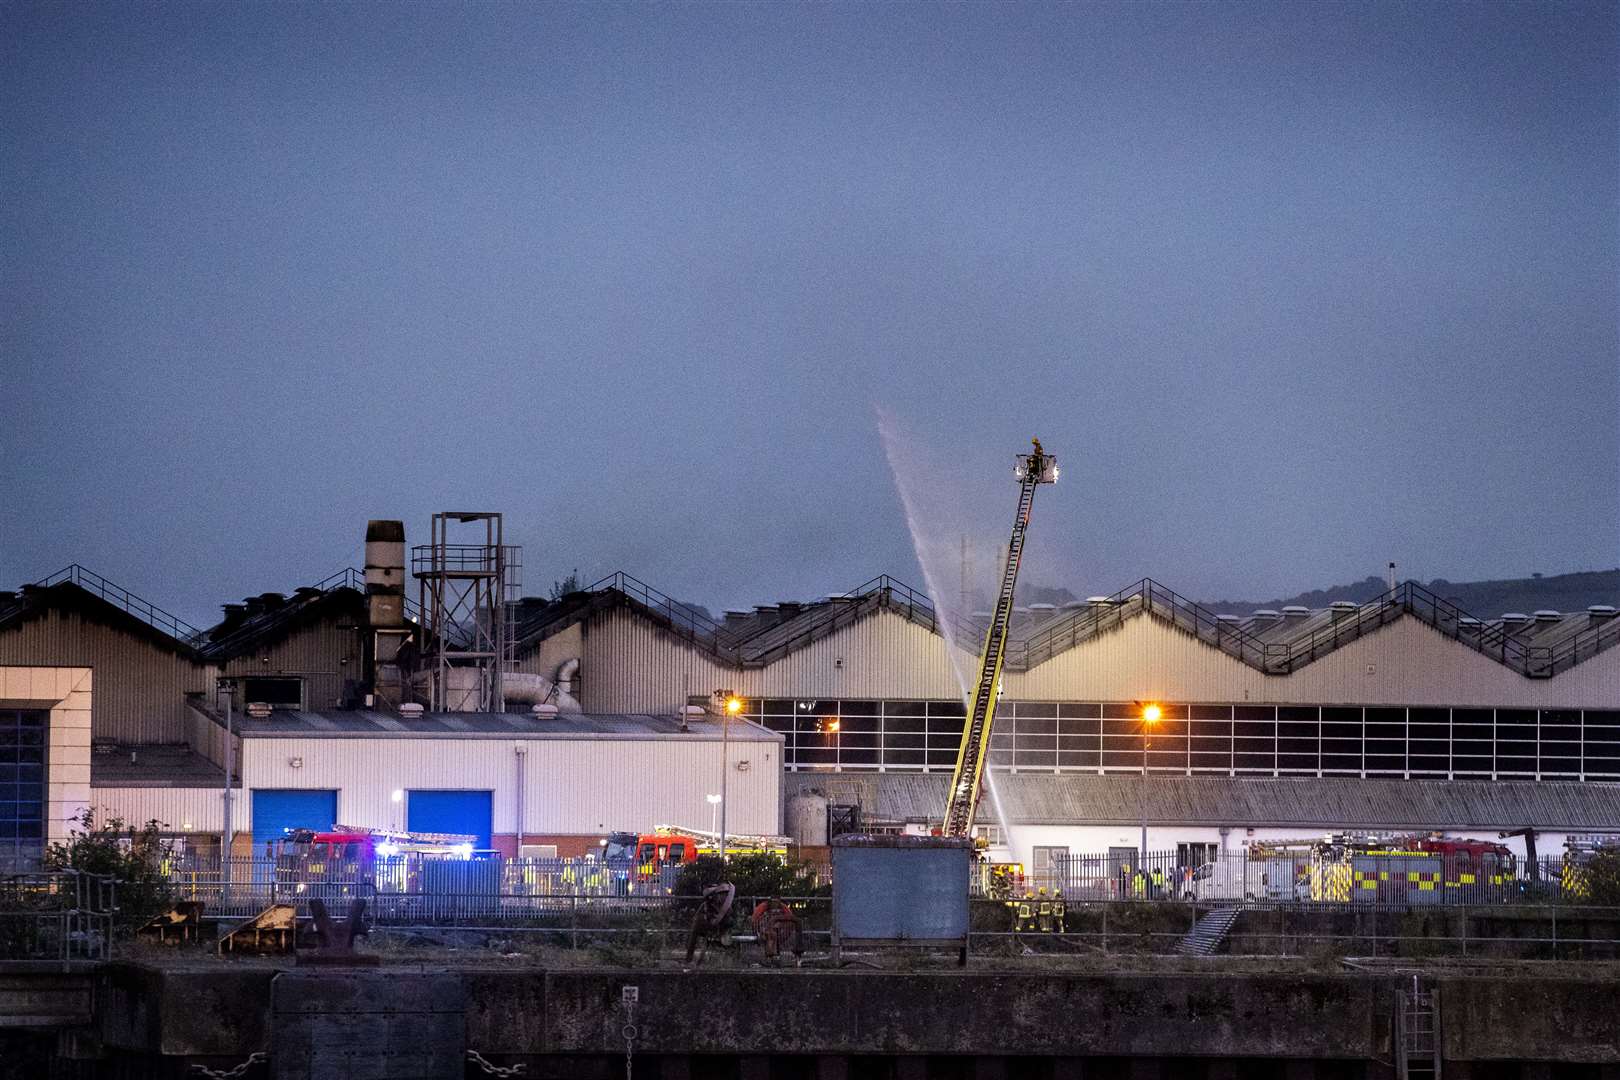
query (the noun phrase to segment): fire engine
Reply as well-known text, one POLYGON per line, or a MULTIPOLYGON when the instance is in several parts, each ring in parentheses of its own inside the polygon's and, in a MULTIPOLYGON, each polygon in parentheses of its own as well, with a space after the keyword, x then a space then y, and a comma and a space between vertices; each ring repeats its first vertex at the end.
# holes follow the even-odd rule
POLYGON ((1566 837, 1560 884, 1562 893, 1566 898, 1577 901, 1590 901, 1592 890, 1587 868, 1596 856, 1605 854, 1620 856, 1620 835, 1574 834, 1566 837))
POLYGON ((1516 859, 1505 846, 1492 842, 1416 835, 1334 834, 1311 849, 1310 892, 1312 900, 1349 903, 1437 904, 1460 899, 1481 902, 1500 901, 1518 888, 1516 859))

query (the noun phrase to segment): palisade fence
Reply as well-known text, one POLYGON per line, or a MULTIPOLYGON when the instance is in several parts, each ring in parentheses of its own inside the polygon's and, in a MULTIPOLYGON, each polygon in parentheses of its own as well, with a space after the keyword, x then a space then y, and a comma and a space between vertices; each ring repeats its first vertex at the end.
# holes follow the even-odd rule
MULTIPOLYGON (((1102 854, 1056 856, 1026 876, 1014 877, 983 866, 970 882, 970 897, 998 902, 1040 889, 1061 890, 1070 906, 1102 902, 1192 902, 1204 905, 1241 904, 1410 908, 1520 904, 1590 904, 1582 870, 1556 857, 1543 858, 1533 873, 1524 860, 1490 855, 1417 852, 1386 854, 1236 853, 1188 866, 1184 852, 1153 852, 1140 862, 1132 848, 1102 854)), ((182 856, 165 866, 176 899, 202 901, 213 916, 252 916, 273 902, 301 904, 318 897, 336 912, 354 898, 365 899, 375 922, 399 924, 511 919, 580 908, 637 910, 671 898, 682 867, 668 865, 657 870, 609 865, 596 860, 471 858, 410 853, 368 861, 299 858, 182 856)), ((829 867, 815 867, 817 885, 830 883, 829 867)))
POLYGON ((1150 852, 1140 860, 1133 848, 1101 854, 1056 855, 1024 880, 1026 889, 1061 890, 1068 901, 1194 901, 1202 903, 1343 904, 1406 908, 1457 905, 1584 903, 1590 899, 1584 869, 1557 856, 1542 857, 1535 865, 1513 856, 1423 851, 1363 853, 1341 850, 1336 853, 1240 851, 1191 866, 1185 855, 1174 851, 1150 852))
POLYGON ((474 858, 406 854, 367 861, 358 860, 187 856, 174 859, 164 868, 176 900, 201 901, 210 914, 249 916, 274 903, 304 904, 318 897, 334 912, 341 912, 353 898, 365 899, 371 920, 381 923, 444 923, 469 918, 508 917, 519 919, 531 912, 542 913, 584 906, 611 909, 615 900, 634 900, 627 908, 671 896, 681 868, 670 865, 656 871, 610 867, 595 860, 474 858))
POLYGON ((0 877, 0 960, 88 961, 109 959, 117 906, 116 882, 109 877, 72 871, 8 875, 0 877))

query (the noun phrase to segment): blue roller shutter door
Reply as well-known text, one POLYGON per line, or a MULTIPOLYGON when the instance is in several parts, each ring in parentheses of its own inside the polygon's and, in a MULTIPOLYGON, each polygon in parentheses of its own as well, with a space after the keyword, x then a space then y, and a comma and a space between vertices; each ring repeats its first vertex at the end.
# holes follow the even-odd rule
POLYGON ((412 832, 475 835, 474 849, 483 850, 490 848, 492 829, 492 792, 465 790, 412 790, 407 793, 408 830, 412 832))
POLYGON ((328 832, 336 821, 338 792, 333 790, 254 789, 252 793, 252 824, 255 853, 262 854, 266 843, 284 838, 286 829, 310 829, 328 832))

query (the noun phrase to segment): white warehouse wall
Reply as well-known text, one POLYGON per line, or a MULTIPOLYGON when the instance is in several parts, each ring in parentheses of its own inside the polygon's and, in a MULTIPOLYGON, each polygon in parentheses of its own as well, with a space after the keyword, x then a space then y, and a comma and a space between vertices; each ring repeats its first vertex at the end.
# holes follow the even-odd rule
MULTIPOLYGON (((251 792, 255 789, 337 789, 339 822, 352 825, 404 828, 404 806, 391 799, 394 790, 429 789, 492 790, 494 833, 516 833, 520 767, 525 834, 597 835, 616 829, 636 830, 667 822, 706 829, 712 812, 705 795, 719 791, 721 741, 717 738, 641 739, 632 737, 511 739, 507 738, 327 738, 254 736, 244 740, 243 785, 249 791, 238 814, 238 828, 251 830, 251 792)), ((773 739, 732 740, 729 747, 728 825, 732 832, 776 834, 780 831, 781 743, 773 739)))

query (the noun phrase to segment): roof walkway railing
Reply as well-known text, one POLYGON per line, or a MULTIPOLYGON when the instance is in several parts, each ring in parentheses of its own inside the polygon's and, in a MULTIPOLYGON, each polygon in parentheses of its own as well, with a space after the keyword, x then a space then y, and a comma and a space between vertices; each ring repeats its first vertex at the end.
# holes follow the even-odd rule
POLYGON ((79 564, 73 564, 32 584, 43 589, 65 583, 71 583, 95 595, 156 629, 186 644, 195 644, 203 637, 204 632, 79 564))
POLYGON ((882 575, 845 594, 808 607, 807 611, 741 643, 741 660, 747 666, 764 666, 802 646, 858 621, 876 607, 883 607, 932 630, 940 630, 940 614, 926 595, 887 575, 882 575))
POLYGON ((702 647, 721 659, 734 662, 736 645, 735 638, 713 619, 624 572, 618 571, 592 584, 585 591, 592 593, 617 591, 661 618, 675 635, 702 647))
MULTIPOLYGON (((208 656, 228 656, 241 644, 258 638, 284 624, 297 615, 303 606, 296 591, 284 606, 251 619, 231 632, 215 640, 204 640, 197 642, 202 651, 208 656)), ((365 579, 362 571, 348 567, 302 589, 312 590, 322 595, 341 589, 351 589, 365 594, 365 579)), ((407 616, 414 619, 420 614, 415 604, 406 597, 405 606, 407 616)))

